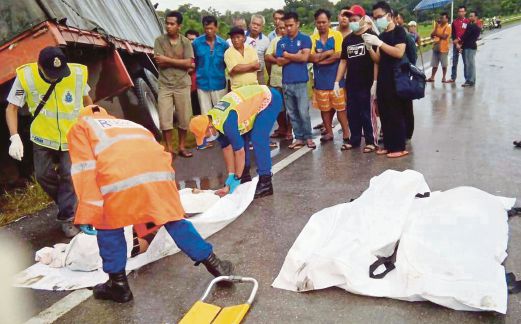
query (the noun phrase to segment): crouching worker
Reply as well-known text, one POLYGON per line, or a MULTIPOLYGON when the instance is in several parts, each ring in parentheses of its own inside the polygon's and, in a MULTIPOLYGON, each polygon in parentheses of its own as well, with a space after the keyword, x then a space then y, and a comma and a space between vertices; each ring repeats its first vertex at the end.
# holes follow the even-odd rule
POLYGON ((255 199, 273 194, 271 169, 272 165, 270 150, 270 134, 278 115, 282 108, 282 98, 278 91, 263 85, 251 85, 238 88, 225 95, 214 107, 210 109, 207 115, 193 117, 188 128, 195 134, 197 145, 201 145, 206 137, 211 137, 215 128, 219 133, 218 141, 221 145, 228 174, 224 190, 232 193, 238 185, 251 180, 250 171, 249 142, 252 141, 259 180, 256 188, 255 199))
POLYGON ((152 223, 164 226, 179 248, 195 262, 204 264, 213 276, 230 275, 233 269, 231 262, 219 260, 213 252, 212 245, 205 241, 190 222, 184 219, 184 212, 174 178, 174 171, 171 165, 171 155, 167 153, 148 130, 138 124, 111 116, 101 107, 91 105, 83 109, 77 122, 68 133, 69 148, 72 164, 71 171, 74 187, 79 201, 74 221, 86 234, 96 234, 103 265, 103 270, 110 275, 106 283, 95 286, 93 292, 95 298, 111 300, 122 303, 132 300, 133 296, 128 283, 125 271, 127 256, 127 250, 123 227, 130 225, 152 223))

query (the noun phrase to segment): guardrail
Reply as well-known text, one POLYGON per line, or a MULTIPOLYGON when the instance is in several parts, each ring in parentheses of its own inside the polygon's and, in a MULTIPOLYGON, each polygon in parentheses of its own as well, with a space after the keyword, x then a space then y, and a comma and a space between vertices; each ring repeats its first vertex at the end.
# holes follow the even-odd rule
MULTIPOLYGON (((428 37, 425 37, 420 39, 420 45, 418 46, 425 46, 432 45, 434 42, 432 38, 428 37)), ((521 16, 514 16, 516 17, 512 17, 502 20, 501 23, 504 24, 514 21, 519 20, 521 20, 521 16)))

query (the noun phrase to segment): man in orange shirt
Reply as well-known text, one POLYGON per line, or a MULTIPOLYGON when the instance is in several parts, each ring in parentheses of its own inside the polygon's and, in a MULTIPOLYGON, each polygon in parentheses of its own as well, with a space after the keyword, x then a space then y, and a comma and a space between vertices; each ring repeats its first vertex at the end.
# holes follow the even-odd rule
POLYGON ((426 82, 434 82, 436 73, 438 69, 438 66, 441 62, 443 74, 442 82, 447 84, 446 76, 448 64, 448 60, 449 46, 451 34, 451 27, 448 21, 449 21, 448 14, 445 12, 439 15, 440 16, 432 33, 431 32, 431 37, 434 41, 431 65, 432 67, 432 72, 431 76, 426 82))
POLYGON ((80 118, 68 133, 69 149, 72 163, 71 171, 74 187, 78 200, 75 222, 85 234, 96 235, 103 264, 103 270, 109 274, 109 280, 103 284, 96 285, 93 290, 94 298, 110 300, 123 303, 133 299, 125 271, 127 256, 127 250, 123 227, 136 224, 154 223, 156 225, 163 225, 180 249, 198 264, 202 263, 213 276, 228 275, 234 270, 231 262, 219 260, 213 252, 213 247, 201 237, 191 222, 184 219, 184 210, 181 204, 174 178, 175 174, 171 165, 172 157, 155 139, 147 129, 138 124, 111 116, 101 107, 92 105, 84 108, 80 113, 80 118))

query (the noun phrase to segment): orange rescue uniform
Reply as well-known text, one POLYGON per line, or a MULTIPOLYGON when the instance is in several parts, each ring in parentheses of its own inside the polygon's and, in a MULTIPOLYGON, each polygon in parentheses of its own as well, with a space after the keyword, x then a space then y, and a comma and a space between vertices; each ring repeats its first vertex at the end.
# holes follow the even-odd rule
POLYGON ((158 226, 169 222, 183 219, 185 213, 183 209, 175 182, 175 175, 170 154, 164 151, 163 146, 157 143, 152 133, 142 126, 130 121, 116 118, 102 112, 87 116, 81 117, 68 133, 69 151, 72 163, 71 172, 74 186, 78 199, 78 205, 74 222, 78 224, 90 224, 99 229, 115 229, 130 225, 152 222, 158 226))

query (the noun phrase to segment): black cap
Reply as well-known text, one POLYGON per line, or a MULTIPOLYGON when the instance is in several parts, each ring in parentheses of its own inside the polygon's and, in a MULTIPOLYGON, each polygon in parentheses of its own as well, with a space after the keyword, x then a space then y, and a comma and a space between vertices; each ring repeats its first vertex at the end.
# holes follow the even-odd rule
POLYGON ((238 34, 245 35, 245 31, 242 28, 238 27, 232 27, 229 32, 228 34, 231 38, 234 35, 238 34))
POLYGON ((45 47, 39 54, 38 63, 48 77, 54 79, 58 79, 66 77, 70 75, 70 70, 67 64, 68 62, 66 57, 62 50, 58 47, 45 47))

